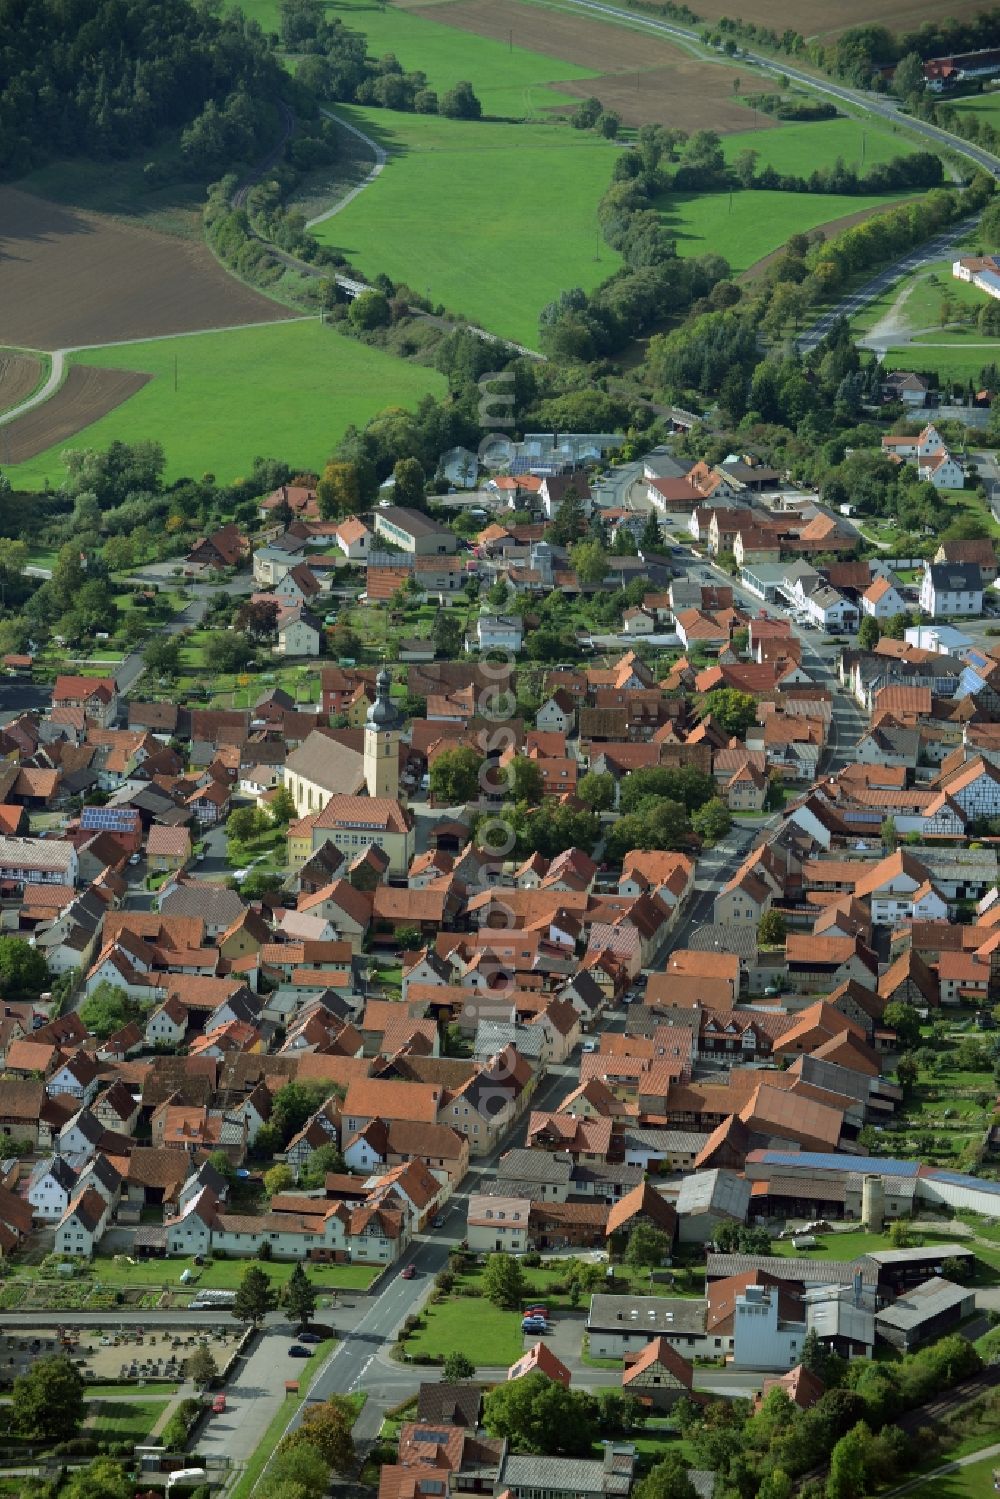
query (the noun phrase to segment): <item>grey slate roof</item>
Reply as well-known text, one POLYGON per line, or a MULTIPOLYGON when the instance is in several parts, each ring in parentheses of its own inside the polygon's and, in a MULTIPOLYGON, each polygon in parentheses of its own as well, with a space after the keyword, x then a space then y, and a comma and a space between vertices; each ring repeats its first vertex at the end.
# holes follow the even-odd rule
POLYGON ((760 1269, 780 1280, 811 1284, 852 1285, 855 1273, 860 1273, 862 1285, 874 1287, 877 1283, 877 1267, 865 1255, 852 1262, 776 1256, 763 1256, 710 1252, 707 1257, 706 1272, 708 1280, 719 1279, 751 1272, 760 1269))
POLYGON ((929 569, 931 582, 935 592, 974 592, 981 591, 983 586, 982 575, 977 563, 941 563, 931 565, 929 569))
POLYGON ((568 1155, 522 1148, 514 1148, 504 1153, 500 1158, 497 1169, 497 1179, 501 1181, 532 1181, 559 1185, 569 1182, 572 1172, 572 1161, 568 1155))
POLYGON ((705 1133, 668 1128, 628 1126, 624 1133, 625 1150, 637 1148, 645 1148, 677 1154, 688 1154, 697 1155, 710 1137, 705 1133))
POLYGON ((177 916, 200 917, 208 924, 217 924, 228 927, 246 911, 246 905, 237 892, 223 885, 204 881, 178 883, 168 890, 159 903, 159 912, 165 916, 177 916))
POLYGON ((662 1333, 695 1334, 705 1333, 706 1298, 595 1294, 591 1298, 587 1327, 600 1331, 645 1332, 650 1339, 662 1333))
POLYGON ((974 1291, 939 1277, 934 1277, 908 1291, 892 1305, 876 1314, 876 1323, 905 1331, 913 1329, 949 1310, 960 1307, 967 1299, 974 1296, 974 1291))
POLYGON ((602 1461, 565 1457, 536 1456, 521 1454, 510 1454, 503 1461, 498 1479, 500 1489, 536 1489, 561 1492, 579 1496, 590 1494, 627 1495, 631 1486, 631 1473, 606 1470, 602 1461))
POLYGON ((721 1212, 742 1223, 745 1219, 751 1196, 751 1185, 745 1178, 732 1171, 719 1168, 714 1170, 702 1171, 686 1176, 681 1183, 676 1202, 679 1217, 707 1212, 721 1212))

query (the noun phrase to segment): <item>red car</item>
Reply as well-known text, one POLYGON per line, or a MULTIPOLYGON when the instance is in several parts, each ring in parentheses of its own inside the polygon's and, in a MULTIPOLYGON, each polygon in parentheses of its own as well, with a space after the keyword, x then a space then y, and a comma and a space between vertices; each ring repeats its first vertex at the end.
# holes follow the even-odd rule
POLYGON ((416 1273, 413 1264, 407 1264, 403 1269, 401 1273, 401 1278, 403 1279, 410 1280, 414 1278, 416 1273))
POLYGON ((533 1306, 526 1309, 523 1314, 524 1317, 535 1317, 544 1319, 548 1321, 549 1315, 546 1307, 540 1306, 533 1306))
POLYGON ((226 1411, 226 1395, 221 1393, 215 1396, 212 1403, 212 1410, 214 1414, 220 1414, 226 1411))

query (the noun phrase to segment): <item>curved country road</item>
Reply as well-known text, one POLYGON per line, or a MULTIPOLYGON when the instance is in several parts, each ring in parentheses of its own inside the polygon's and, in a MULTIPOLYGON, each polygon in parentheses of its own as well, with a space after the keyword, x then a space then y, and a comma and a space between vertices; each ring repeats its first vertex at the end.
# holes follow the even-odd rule
MULTIPOLYGON (((902 126, 962 156, 1000 181, 1000 157, 931 124, 905 114, 894 99, 815 76, 783 59, 776 59, 742 48, 739 57, 773 74, 782 75, 841 102, 860 109, 895 126, 902 126)), ((797 339, 797 347, 804 353, 815 347, 839 318, 850 316, 877 297, 903 275, 939 258, 978 221, 974 216, 904 255, 827 312, 797 339)), ((567 6, 641 29, 673 37, 703 48, 698 31, 636 11, 626 11, 603 0, 564 0, 567 6)))

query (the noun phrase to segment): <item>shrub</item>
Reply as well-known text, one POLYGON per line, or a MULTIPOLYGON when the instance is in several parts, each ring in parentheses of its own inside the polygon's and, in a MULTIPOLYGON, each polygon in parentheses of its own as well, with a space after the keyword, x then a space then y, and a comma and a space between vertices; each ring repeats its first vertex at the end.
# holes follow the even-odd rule
POLYGON ((536 1251, 531 1251, 522 1255, 522 1264, 528 1268, 539 1268, 542 1262, 540 1253, 536 1251))

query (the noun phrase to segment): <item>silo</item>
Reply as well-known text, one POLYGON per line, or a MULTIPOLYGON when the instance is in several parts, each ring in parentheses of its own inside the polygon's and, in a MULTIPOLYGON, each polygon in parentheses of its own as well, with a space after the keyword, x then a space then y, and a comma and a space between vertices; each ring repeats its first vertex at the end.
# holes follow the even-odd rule
POLYGON ((882 1176, 875 1174, 866 1174, 862 1184, 862 1220, 866 1228, 873 1233, 881 1233, 884 1227, 885 1211, 885 1192, 882 1176))

